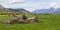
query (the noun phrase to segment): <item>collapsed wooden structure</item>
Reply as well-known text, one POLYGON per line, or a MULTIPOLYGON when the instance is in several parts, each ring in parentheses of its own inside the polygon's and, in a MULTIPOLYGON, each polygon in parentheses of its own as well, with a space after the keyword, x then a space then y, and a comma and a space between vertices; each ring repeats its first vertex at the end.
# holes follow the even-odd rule
POLYGON ((37 23, 38 21, 38 17, 36 16, 29 18, 28 18, 25 20, 16 16, 15 14, 11 14, 15 17, 13 19, 9 19, 2 22, 5 24, 8 24, 17 23, 21 24, 19 23, 37 23))

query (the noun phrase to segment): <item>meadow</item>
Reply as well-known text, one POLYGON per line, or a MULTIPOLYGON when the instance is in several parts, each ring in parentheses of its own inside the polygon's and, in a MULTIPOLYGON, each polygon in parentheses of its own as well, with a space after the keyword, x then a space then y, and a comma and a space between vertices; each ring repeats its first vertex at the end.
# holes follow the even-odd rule
MULTIPOLYGON (((60 15, 38 15, 39 22, 34 24, 5 24, 1 23, 3 21, 10 18, 14 18, 11 16, 10 17, 7 15, 0 15, 0 26, 0 30, 60 30, 60 15)), ((29 14, 28 16, 30 16, 29 14)))

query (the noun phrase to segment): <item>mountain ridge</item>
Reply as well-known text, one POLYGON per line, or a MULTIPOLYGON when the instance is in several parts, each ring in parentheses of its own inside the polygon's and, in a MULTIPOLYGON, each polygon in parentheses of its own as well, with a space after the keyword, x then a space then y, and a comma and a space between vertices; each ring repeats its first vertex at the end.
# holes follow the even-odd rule
POLYGON ((60 14, 60 8, 58 8, 56 9, 51 7, 50 9, 39 9, 32 12, 32 13, 39 14, 44 14, 48 13, 53 14, 60 14))
POLYGON ((22 8, 12 9, 14 8, 6 8, 0 5, 0 12, 15 12, 26 13, 24 14, 28 13, 26 14, 30 13, 30 12, 22 8))

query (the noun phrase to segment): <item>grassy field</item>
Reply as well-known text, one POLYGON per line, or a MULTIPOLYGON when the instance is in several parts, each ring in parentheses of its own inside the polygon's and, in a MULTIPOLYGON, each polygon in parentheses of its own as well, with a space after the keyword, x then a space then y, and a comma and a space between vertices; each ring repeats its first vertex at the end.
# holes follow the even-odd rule
MULTIPOLYGON (((0 30, 60 30, 60 15, 38 15, 39 22, 35 24, 4 24, 0 23, 0 30)), ((1 22, 9 18, 12 18, 12 16, 10 17, 7 15, 0 15, 0 22, 1 22)))

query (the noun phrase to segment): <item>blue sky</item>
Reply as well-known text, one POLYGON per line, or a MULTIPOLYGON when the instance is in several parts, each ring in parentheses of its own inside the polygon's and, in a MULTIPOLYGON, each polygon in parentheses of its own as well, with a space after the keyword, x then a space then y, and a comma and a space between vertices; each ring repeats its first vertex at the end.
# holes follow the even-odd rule
POLYGON ((1 5, 7 8, 23 8, 31 12, 32 11, 34 11, 36 9, 44 9, 52 7, 56 8, 60 7, 60 1, 59 3, 60 0, 0 0, 0 5, 1 5))

